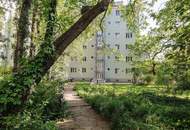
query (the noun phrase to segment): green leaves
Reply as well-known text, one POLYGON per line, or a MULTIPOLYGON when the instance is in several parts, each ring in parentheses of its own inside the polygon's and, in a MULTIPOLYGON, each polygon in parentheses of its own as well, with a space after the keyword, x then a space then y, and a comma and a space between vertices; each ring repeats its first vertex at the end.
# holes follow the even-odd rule
POLYGON ((77 93, 81 96, 98 112, 102 115, 111 120, 112 124, 112 129, 117 130, 135 129, 150 130, 158 130, 162 129, 166 130, 175 129, 189 129, 190 113, 189 109, 190 105, 190 101, 187 99, 183 99, 175 97, 171 97, 168 93, 163 93, 164 88, 160 86, 148 86, 126 85, 122 84, 122 85, 116 84, 118 85, 97 85, 83 84, 81 83, 76 85, 76 89, 77 93), (109 95, 110 91, 114 92, 116 96, 109 95))

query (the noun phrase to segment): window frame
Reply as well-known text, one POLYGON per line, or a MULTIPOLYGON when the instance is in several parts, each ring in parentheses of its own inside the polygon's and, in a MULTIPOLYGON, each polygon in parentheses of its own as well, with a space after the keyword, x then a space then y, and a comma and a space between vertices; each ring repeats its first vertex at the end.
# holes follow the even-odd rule
POLYGON ((82 73, 86 73, 87 71, 87 69, 86 68, 82 68, 82 73))

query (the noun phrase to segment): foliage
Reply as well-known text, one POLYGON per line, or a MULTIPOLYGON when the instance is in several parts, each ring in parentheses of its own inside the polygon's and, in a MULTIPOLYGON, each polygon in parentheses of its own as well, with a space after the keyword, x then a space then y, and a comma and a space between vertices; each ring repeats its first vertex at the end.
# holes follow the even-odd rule
MULTIPOLYGON (((189 14, 189 10, 190 2, 187 0, 178 1, 180 0, 167 0, 165 7, 157 12, 152 11, 147 9, 145 5, 141 4, 140 9, 144 9, 157 23, 157 27, 150 30, 147 35, 141 35, 137 33, 136 43, 131 48, 136 56, 141 58, 140 60, 133 64, 139 68, 146 75, 151 73, 157 77, 157 82, 155 83, 162 84, 166 84, 171 85, 171 80, 176 82, 177 89, 189 89, 190 82, 189 79, 189 74, 190 64, 189 59, 190 53, 189 49, 190 41, 189 36, 190 32, 188 28, 190 27, 189 21, 190 19, 189 14), (167 66, 171 67, 166 67, 165 63, 167 63, 167 66), (165 70, 165 73, 160 71, 165 70), (168 68, 170 72, 165 69, 168 68)), ((130 10, 133 10, 133 6, 132 4, 130 10)), ((146 3, 151 6, 151 4, 146 3)), ((135 5, 134 8, 135 10, 135 5)), ((134 23, 136 22, 131 22, 134 23)))
POLYGON ((173 42, 168 43, 168 47, 169 46, 171 51, 167 52, 166 58, 171 61, 171 63, 173 66, 175 79, 177 82, 178 89, 189 89, 189 86, 190 82, 188 77, 189 77, 188 73, 190 68, 189 63, 190 63, 189 59, 190 59, 189 55, 190 51, 190 40, 189 36, 190 32, 188 28, 190 27, 190 23, 189 22, 190 18, 189 11, 190 1, 188 0, 181 0, 183 1, 175 0, 171 0, 166 3, 166 8, 162 9, 155 17, 158 21, 159 25, 160 23, 159 31, 164 32, 163 39, 169 39, 173 42))
POLYGON ((12 68, 13 67, 0 67, 0 81, 1 79, 1 78, 5 78, 10 76, 12 68))
POLYGON ((5 125, 10 129, 29 130, 34 130, 32 129, 39 130, 57 130, 55 120, 66 117, 68 115, 66 102, 63 100, 62 93, 63 88, 62 87, 62 82, 58 81, 42 81, 44 82, 40 83, 36 89, 33 88, 33 92, 31 96, 30 95, 29 100, 26 105, 23 109, 25 111, 19 113, 15 115, 10 115, 6 117, 3 117, 3 119, 1 123, 5 125))
POLYGON ((156 77, 156 84, 166 85, 167 87, 176 86, 174 78, 174 74, 173 70, 172 66, 173 67, 171 63, 169 62, 165 62, 159 65, 156 77))
POLYGON ((148 24, 146 20, 147 20, 147 16, 145 15, 145 11, 146 13, 150 11, 150 9, 149 8, 154 5, 155 1, 156 0, 130 0, 126 6, 123 6, 121 7, 122 13, 123 18, 127 21, 127 24, 130 29, 131 30, 137 34, 138 36, 140 32, 140 30, 141 30, 147 27, 147 23, 148 24))
MULTIPOLYGON (((190 113, 189 109, 190 105, 190 100, 186 99, 178 98, 173 96, 173 97, 168 96, 168 93, 164 93, 164 89, 160 86, 146 86, 124 85, 92 85, 81 83, 76 85, 76 90, 80 96, 84 97, 89 104, 98 112, 104 116, 112 121, 112 129, 115 130, 138 129, 147 130, 147 129, 156 130, 165 129, 163 130, 177 129, 175 130, 186 129, 190 129, 190 113)), ((190 97, 190 92, 189 95, 190 97)))
POLYGON ((150 74, 148 74, 144 76, 143 79, 147 85, 148 84, 154 83, 154 76, 150 74))

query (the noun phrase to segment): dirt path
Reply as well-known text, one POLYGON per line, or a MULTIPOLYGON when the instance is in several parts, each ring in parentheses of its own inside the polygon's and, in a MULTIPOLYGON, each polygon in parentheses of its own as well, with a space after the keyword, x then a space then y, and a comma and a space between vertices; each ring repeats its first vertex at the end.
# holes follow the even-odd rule
POLYGON ((69 106, 69 111, 72 112, 72 117, 69 119, 63 122, 59 122, 58 124, 60 128, 60 130, 110 130, 110 127, 109 122, 108 122, 95 112, 85 101, 78 96, 77 95, 75 91, 73 91, 73 84, 69 83, 71 84, 66 85, 64 89, 64 97, 67 102, 68 102, 69 106))

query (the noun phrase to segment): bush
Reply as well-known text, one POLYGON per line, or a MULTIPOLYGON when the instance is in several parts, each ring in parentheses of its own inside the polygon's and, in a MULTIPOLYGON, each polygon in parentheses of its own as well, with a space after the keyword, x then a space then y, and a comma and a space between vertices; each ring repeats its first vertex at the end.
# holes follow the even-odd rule
POLYGON ((6 129, 11 130, 15 129, 16 130, 57 130, 56 123, 56 119, 63 118, 67 116, 68 114, 67 109, 67 105, 65 101, 64 102, 62 96, 63 98, 62 92, 63 90, 61 82, 57 81, 42 81, 37 87, 33 88, 33 92, 30 96, 28 101, 26 105, 24 106, 23 111, 18 113, 18 114, 13 116, 13 115, 6 117, 3 118, 3 122, 0 122, 6 126, 6 129))
POLYGON ((143 79, 144 80, 146 84, 152 84, 154 82, 155 78, 154 76, 149 74, 150 75, 145 75, 143 79))

